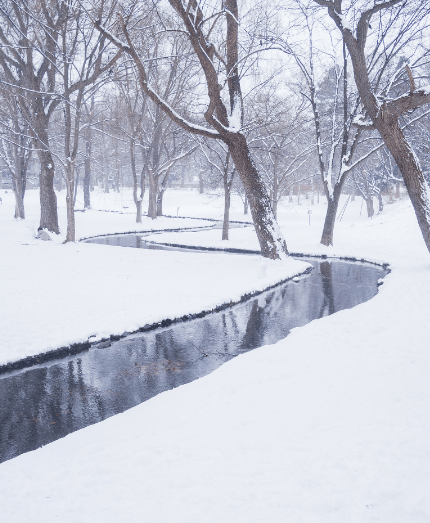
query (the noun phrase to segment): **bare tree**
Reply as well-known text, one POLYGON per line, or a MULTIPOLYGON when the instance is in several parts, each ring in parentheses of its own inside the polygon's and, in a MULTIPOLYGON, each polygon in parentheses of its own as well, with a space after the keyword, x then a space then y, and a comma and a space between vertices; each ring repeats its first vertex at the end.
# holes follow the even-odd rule
MULTIPOLYGON (((59 234, 56 197, 53 186, 54 174, 54 160, 49 141, 49 122, 55 110, 61 103, 64 107, 66 132, 69 141, 66 147, 73 156, 75 144, 71 145, 72 124, 71 119, 73 96, 81 102, 83 91, 112 65, 102 62, 105 38, 88 33, 89 23, 84 19, 82 6, 78 2, 54 3, 43 0, 17 0, 0 6, 0 39, 3 45, 0 50, 0 63, 5 79, 4 84, 9 86, 17 92, 21 109, 26 118, 41 165, 40 179, 41 227, 59 234), (73 62, 72 57, 76 56, 78 43, 82 53, 79 58, 84 64, 77 65, 78 61, 73 62), (58 84, 57 79, 60 74, 62 81, 58 84), (84 42, 84 49, 80 46, 84 42)), ((74 241, 74 222, 72 217, 73 195, 73 166, 75 159, 68 161, 66 170, 68 209, 68 225, 67 241, 74 241)), ((104 4, 96 12, 101 18, 104 14, 104 4)), ((120 49, 110 62, 114 63, 121 53, 120 49)), ((66 158, 72 157, 67 153, 66 158)))
POLYGON ((314 175, 309 161, 314 151, 314 146, 309 140, 309 117, 307 105, 300 100, 294 100, 294 93, 290 93, 288 106, 284 99, 278 96, 270 89, 263 93, 259 93, 253 100, 252 118, 254 122, 254 128, 251 127, 248 140, 255 160, 262 174, 263 179, 269 191, 273 211, 276 217, 279 203, 282 197, 290 192, 293 186, 310 180, 314 175))
POLYGON ((189 132, 210 138, 221 140, 226 144, 245 189, 263 256, 274 259, 285 257, 288 253, 286 244, 272 211, 269 197, 259 174, 252 160, 245 135, 242 131, 243 121, 243 102, 239 67, 243 60, 239 55, 239 12, 236 0, 225 0, 207 8, 204 13, 199 3, 194 0, 185 3, 181 0, 169 0, 170 5, 179 17, 182 26, 173 27, 170 21, 163 25, 163 30, 176 32, 178 36, 185 35, 190 45, 190 50, 197 59, 206 85, 209 103, 203 116, 210 127, 198 125, 179 115, 152 87, 148 80, 147 69, 133 43, 132 30, 129 26, 130 17, 120 17, 121 31, 127 42, 122 42, 98 21, 95 22, 100 31, 110 39, 112 43, 130 55, 137 66, 141 88, 161 110, 165 113, 178 125, 189 132), (228 96, 223 98, 223 85, 227 86, 228 96), (214 35, 219 36, 218 41, 214 40, 214 35))
MULTIPOLYGON (((428 13, 429 5, 428 1, 410 2, 406 3, 402 0, 392 0, 375 3, 372 7, 352 13, 358 21, 353 29, 346 12, 342 10, 342 0, 313 0, 318 4, 327 8, 328 13, 340 32, 350 55, 355 79, 367 120, 363 118, 355 123, 359 128, 370 129, 377 129, 399 168, 408 191, 426 246, 430 252, 430 191, 419 162, 402 129, 400 119, 406 113, 414 110, 430 102, 430 87, 417 88, 409 65, 405 66, 408 73, 410 84, 409 92, 392 99, 390 97, 391 83, 383 91, 379 92, 371 82, 365 53, 370 23, 373 16, 379 13, 380 19, 379 23, 384 24, 383 12, 397 9, 397 13, 414 18, 419 22, 428 13)), ((396 30, 395 23, 392 30, 396 30)))
POLYGON ((24 198, 26 189, 27 177, 27 170, 32 155, 31 138, 26 120, 22 116, 19 104, 10 89, 3 89, 1 99, 0 120, 2 128, 0 147, 0 156, 8 168, 12 175, 13 190, 15 198, 15 218, 25 219, 24 198))
POLYGON ((227 146, 223 143, 217 143, 214 147, 209 145, 208 141, 205 141, 205 146, 202 145, 201 149, 208 164, 216 173, 214 177, 212 177, 212 185, 218 186, 218 184, 221 180, 224 192, 224 211, 222 233, 222 240, 229 240, 229 229, 231 198, 231 193, 236 170, 232 164, 230 152, 227 146))

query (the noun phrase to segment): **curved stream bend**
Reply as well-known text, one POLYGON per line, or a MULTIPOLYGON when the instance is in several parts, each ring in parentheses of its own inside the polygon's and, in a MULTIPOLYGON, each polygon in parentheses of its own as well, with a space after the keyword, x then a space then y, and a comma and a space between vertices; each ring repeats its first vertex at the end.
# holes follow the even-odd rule
POLYGON ((303 258, 314 266, 311 274, 301 277, 298 283, 288 282, 268 291, 244 303, 199 319, 129 336, 118 341, 99 343, 84 353, 0 377, 0 463, 51 442, 74 431, 126 410, 164 391, 192 381, 211 372, 228 360, 252 349, 277 342, 287 336, 291 329, 345 308, 350 308, 376 295, 378 280, 388 272, 376 265, 307 258, 303 258))

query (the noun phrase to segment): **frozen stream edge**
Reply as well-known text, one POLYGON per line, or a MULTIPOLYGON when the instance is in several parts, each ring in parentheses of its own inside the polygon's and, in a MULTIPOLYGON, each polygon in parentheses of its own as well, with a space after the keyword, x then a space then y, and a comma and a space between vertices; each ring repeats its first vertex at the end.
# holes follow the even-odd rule
MULTIPOLYGON (((154 323, 145 325, 134 331, 111 334, 109 338, 102 338, 94 342, 90 341, 93 336, 89 337, 87 341, 69 345, 0 365, 0 375, 31 367, 51 361, 68 357, 87 351, 92 347, 97 347, 107 342, 117 341, 130 335, 145 332, 204 317, 210 314, 219 312, 245 302, 251 299, 298 277, 310 273, 313 268, 308 268, 304 271, 293 275, 259 291, 252 291, 241 296, 239 300, 226 302, 214 308, 197 313, 185 315, 172 319, 166 318, 154 323)), ((224 249, 212 247, 204 247, 148 241, 144 243, 193 251, 223 252, 234 254, 246 254, 259 255, 261 251, 229 248, 224 249)), ((366 263, 380 267, 387 271, 387 275, 391 270, 388 263, 358 259, 354 257, 301 253, 290 253, 290 257, 297 258, 308 257, 325 260, 332 259, 358 263, 366 263)), ((206 227, 184 228, 157 230, 152 230, 144 233, 137 231, 98 235, 80 239, 79 242, 85 242, 91 239, 132 234, 151 235, 155 233, 176 232, 189 232, 214 228, 216 224, 206 227)), ((245 226, 252 225, 245 222, 235 222, 245 226)))

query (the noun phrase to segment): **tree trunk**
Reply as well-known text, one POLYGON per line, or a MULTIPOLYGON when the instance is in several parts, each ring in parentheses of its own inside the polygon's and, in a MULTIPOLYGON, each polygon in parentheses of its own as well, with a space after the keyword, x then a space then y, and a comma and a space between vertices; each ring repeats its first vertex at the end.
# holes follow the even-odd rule
POLYGON ((86 152, 84 172, 83 188, 84 192, 84 209, 91 209, 90 198, 90 192, 91 170, 91 137, 88 137, 86 141, 86 152))
POLYGON ((157 215, 157 203, 158 181, 158 177, 150 168, 149 173, 149 195, 148 212, 148 216, 152 219, 156 219, 157 215))
POLYGON ((203 194, 204 192, 204 183, 202 174, 200 171, 199 176, 199 194, 203 194))
POLYGON ((366 203, 367 213, 368 218, 369 218, 373 217, 374 213, 373 198, 371 195, 368 195, 366 199, 366 203))
POLYGON ((277 219, 277 213, 278 205, 278 201, 276 197, 275 196, 272 200, 272 204, 273 212, 275 219, 277 219))
POLYGON ((273 259, 285 258, 288 254, 287 246, 276 220, 270 205, 270 201, 265 187, 252 161, 245 136, 238 133, 231 136, 228 145, 231 155, 244 187, 250 206, 252 216, 261 250, 261 254, 265 257, 273 259))
POLYGON ((378 213, 384 212, 383 211, 383 207, 384 209, 382 195, 382 191, 380 190, 377 195, 378 199, 379 209, 378 208, 378 213))
POLYGON ((400 184, 398 181, 396 184, 396 188, 395 197, 396 199, 400 199, 400 184))
POLYGON ((15 213, 14 218, 17 219, 25 219, 24 199, 23 198, 22 190, 19 190, 18 185, 19 187, 19 182, 17 183, 14 179, 13 190, 15 198, 15 213), (17 187, 17 189, 15 189, 15 184, 17 187))
POLYGON ((141 223, 141 216, 142 198, 137 197, 138 183, 136 170, 135 153, 135 148, 134 139, 131 139, 129 144, 130 148, 130 156, 132 173, 133 183, 133 199, 136 206, 136 223, 141 223))
POLYGON ((108 170, 106 166, 106 162, 105 160, 106 156, 105 137, 104 133, 103 132, 103 123, 102 126, 102 139, 103 149, 101 162, 102 166, 102 173, 104 185, 104 193, 109 193, 109 179, 108 170))
POLYGON ((74 192, 73 205, 75 208, 76 204, 77 194, 79 184, 80 172, 79 166, 78 165, 76 176, 76 181, 74 181, 74 192))
MULTIPOLYGON (((430 191, 415 153, 407 141, 399 123, 400 116, 406 112, 429 102, 427 95, 423 93, 414 102, 412 97, 417 94, 412 80, 409 96, 403 96, 396 100, 386 101, 381 105, 377 100, 372 90, 372 86, 369 77, 364 51, 366 42, 367 32, 363 30, 363 24, 368 25, 371 17, 359 19, 356 32, 360 32, 360 38, 355 39, 352 32, 341 27, 341 22, 332 2, 330 2, 332 8, 329 13, 341 31, 345 42, 348 47, 353 66, 355 82, 358 88, 361 100, 366 111, 394 159, 401 173, 411 200, 426 247, 430 252, 430 191)), ((387 2, 378 4, 382 8, 391 2, 387 2)), ((376 2, 373 9, 377 9, 376 2)))
POLYGON ((136 202, 136 223, 141 223, 142 221, 142 201, 138 199, 136 202))
POLYGON ((14 218, 17 219, 25 219, 25 211, 23 199, 21 195, 14 191, 15 197, 15 211, 14 218))
POLYGON ((54 164, 52 156, 49 150, 39 150, 38 153, 41 166, 40 177, 40 200, 41 208, 40 229, 46 229, 56 234, 59 234, 57 207, 57 200, 53 185, 54 175, 54 164))
POLYGON ((334 226, 338 208, 339 200, 339 196, 336 198, 334 194, 332 198, 327 198, 327 210, 325 218, 323 230, 321 238, 320 243, 326 246, 332 246, 333 244, 334 226))
POLYGON ((157 199, 156 203, 157 207, 156 212, 157 210, 157 216, 162 216, 163 214, 162 203, 163 205, 163 198, 165 190, 163 189, 161 189, 157 191, 157 199))
POLYGON ((364 197, 366 201, 367 216, 369 218, 373 217, 374 214, 373 199, 372 195, 370 191, 366 174, 363 174, 364 178, 364 197))
POLYGON ((15 165, 15 173, 13 173, 13 190, 15 198, 15 219, 25 219, 24 198, 26 186, 26 177, 25 158, 21 155, 16 158, 15 165))
POLYGON ((109 193, 109 185, 108 172, 109 171, 105 170, 104 177, 104 191, 105 193, 109 193))
POLYGON ((67 222, 67 231, 66 238, 65 242, 75 242, 75 227, 74 204, 74 164, 70 162, 67 162, 66 171, 66 190, 67 222))
POLYGON ((333 192, 333 196, 327 198, 327 210, 325 219, 324 223, 323 232, 321 238, 320 243, 326 246, 333 246, 334 229, 336 216, 344 182, 345 178, 343 181, 335 185, 333 192))
POLYGON ((230 189, 229 184, 224 183, 224 194, 225 198, 224 209, 223 226, 222 233, 222 240, 229 240, 229 215, 230 207, 231 193, 230 189))
POLYGON ((245 193, 244 202, 244 215, 247 215, 248 213, 248 200, 246 195, 245 193))

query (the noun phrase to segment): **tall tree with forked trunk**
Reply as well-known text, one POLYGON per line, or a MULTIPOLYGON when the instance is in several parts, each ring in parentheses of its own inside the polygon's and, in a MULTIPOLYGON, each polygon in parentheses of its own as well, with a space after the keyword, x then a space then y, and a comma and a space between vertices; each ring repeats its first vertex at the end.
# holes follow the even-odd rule
MULTIPOLYGON (((191 133, 224 141, 245 189, 263 256, 272 259, 285 258, 288 254, 287 247, 272 210, 269 196, 252 159, 243 128, 243 101, 240 77, 240 65, 244 60, 239 54, 239 13, 237 0, 215 1, 203 9, 197 0, 169 0, 169 4, 177 15, 179 23, 162 21, 160 32, 174 32, 179 38, 182 34, 189 42, 189 51, 196 57, 207 93, 208 104, 204 116, 207 126, 199 125, 180 115, 159 95, 149 82, 146 65, 140 56, 134 44, 133 37, 137 22, 130 23, 132 19, 129 10, 126 16, 120 16, 120 32, 127 43, 123 42, 98 21, 94 24, 114 44, 132 57, 138 70, 140 86, 150 99, 179 126, 191 133)), ((162 17, 158 11, 156 15, 162 17)))
POLYGON ((403 131, 400 120, 402 116, 430 102, 430 86, 417 89, 410 67, 406 64, 410 85, 410 91, 394 98, 390 97, 391 84, 380 93, 372 84, 369 73, 368 62, 366 58, 366 46, 372 16, 381 15, 380 23, 384 24, 383 13, 395 9, 402 12, 407 16, 414 16, 417 12, 421 14, 420 19, 429 11, 429 1, 419 1, 405 2, 404 0, 374 1, 373 6, 369 7, 367 2, 363 9, 353 13, 348 17, 348 6, 341 0, 314 0, 314 2, 326 8, 330 17, 340 32, 350 55, 355 81, 366 116, 355 123, 357 127, 367 129, 376 129, 379 133, 399 168, 408 191, 427 249, 430 251, 430 191, 419 162, 403 131), (353 26, 349 18, 358 20, 353 26))

